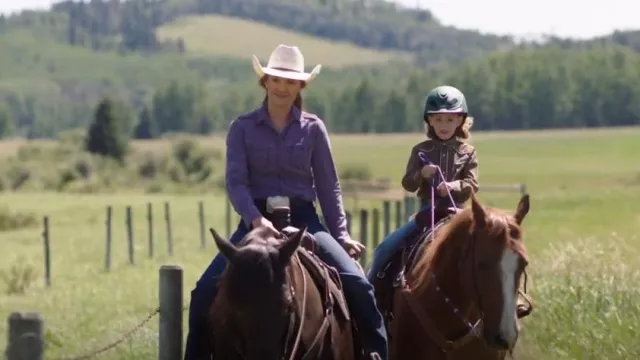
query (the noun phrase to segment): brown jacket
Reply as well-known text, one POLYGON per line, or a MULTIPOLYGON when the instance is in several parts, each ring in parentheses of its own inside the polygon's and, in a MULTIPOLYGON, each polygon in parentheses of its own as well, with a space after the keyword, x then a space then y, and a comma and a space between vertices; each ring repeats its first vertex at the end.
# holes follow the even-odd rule
MULTIPOLYGON (((405 190, 412 193, 418 191, 417 196, 424 200, 430 201, 430 187, 431 181, 435 181, 436 185, 440 183, 440 177, 437 173, 429 180, 423 179, 420 173, 423 164, 417 152, 422 151, 431 163, 440 167, 447 182, 452 183, 453 187, 451 194, 458 207, 470 199, 471 193, 478 191, 478 161, 474 146, 453 138, 446 141, 433 140, 429 139, 420 143, 413 147, 407 164, 405 175, 402 180, 402 185, 405 190)), ((443 198, 436 193, 436 207, 440 204, 445 204, 447 208, 451 206, 447 195, 443 198)))

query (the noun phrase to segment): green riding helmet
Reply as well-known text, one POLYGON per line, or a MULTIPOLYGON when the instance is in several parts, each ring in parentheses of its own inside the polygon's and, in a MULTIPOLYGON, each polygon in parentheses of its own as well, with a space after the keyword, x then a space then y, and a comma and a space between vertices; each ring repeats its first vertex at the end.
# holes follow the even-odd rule
POLYGON ((424 113, 423 115, 425 122, 429 114, 446 113, 458 113, 466 116, 468 113, 468 106, 464 95, 461 91, 454 87, 444 85, 446 86, 439 86, 430 91, 425 100, 424 113))

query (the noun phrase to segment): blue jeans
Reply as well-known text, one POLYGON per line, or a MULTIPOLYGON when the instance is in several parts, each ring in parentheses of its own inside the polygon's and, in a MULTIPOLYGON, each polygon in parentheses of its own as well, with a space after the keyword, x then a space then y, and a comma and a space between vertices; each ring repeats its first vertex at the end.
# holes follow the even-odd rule
MULTIPOLYGON (((354 320, 362 337, 363 347, 369 352, 377 352, 383 360, 388 359, 388 347, 386 330, 382 316, 379 311, 376 304, 373 287, 359 269, 353 260, 342 247, 327 231, 322 225, 312 203, 308 202, 298 206, 294 205, 291 210, 291 222, 294 227, 301 228, 308 225, 307 231, 315 235, 316 245, 316 255, 323 261, 337 270, 344 286, 344 293, 354 320)), ((207 335, 206 315, 216 295, 217 289, 217 283, 226 265, 226 259, 218 253, 198 281, 191 293, 191 298, 189 314, 189 331, 186 345, 185 360, 200 360, 209 359, 208 344, 210 340, 207 335)), ((250 230, 241 220, 237 229, 229 240, 236 245, 250 230)))
POLYGON ((406 224, 391 233, 379 244, 375 250, 371 266, 368 273, 368 278, 371 283, 376 279, 377 274, 381 271, 383 266, 388 262, 393 255, 403 244, 408 235, 411 231, 415 230, 419 227, 413 219, 406 224))

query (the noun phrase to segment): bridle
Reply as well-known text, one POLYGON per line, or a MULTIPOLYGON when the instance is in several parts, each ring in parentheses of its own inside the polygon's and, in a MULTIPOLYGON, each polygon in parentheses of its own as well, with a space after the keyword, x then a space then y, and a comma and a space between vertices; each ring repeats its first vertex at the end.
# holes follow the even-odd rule
MULTIPOLYGON (((476 305, 479 315, 478 319, 474 322, 469 321, 444 292, 437 282, 437 277, 433 272, 429 273, 430 279, 436 292, 441 296, 443 301, 448 304, 452 311, 465 325, 467 330, 465 334, 454 340, 447 339, 438 329, 437 324, 433 321, 424 308, 424 304, 419 302, 406 278, 402 276, 400 294, 407 302, 412 312, 416 315, 419 322, 424 331, 436 342, 442 352, 449 356, 455 351, 466 345, 471 341, 475 339, 482 339, 481 335, 484 326, 485 310, 483 300, 478 282, 476 259, 477 235, 473 234, 471 239, 470 252, 472 268, 472 281, 475 299, 471 301, 476 305)), ((525 268, 523 272, 524 278, 524 283, 523 290, 518 290, 518 294, 523 296, 531 307, 531 301, 527 295, 527 286, 528 276, 525 268)))
MULTIPOLYGON (((280 359, 283 360, 287 359, 286 350, 293 339, 293 343, 287 360, 293 360, 299 352, 305 323, 305 315, 307 308, 307 288, 308 284, 307 275, 302 261, 299 254, 292 255, 292 263, 295 262, 301 273, 302 281, 302 302, 299 313, 293 307, 289 314, 289 324, 284 345, 285 352, 280 359), (295 339, 292 337, 296 328, 296 316, 300 317, 300 323, 297 328, 295 339)), ((325 282, 325 292, 324 315, 323 321, 319 329, 317 330, 316 335, 306 351, 301 358, 301 360, 308 360, 314 355, 316 349, 325 335, 330 325, 330 319, 333 312, 333 298, 331 294, 329 285, 330 277, 327 268, 323 267, 325 282)), ((296 293, 292 279, 295 277, 293 266, 290 266, 287 274, 289 278, 289 292, 293 305, 296 293)), ((246 359, 237 343, 236 344, 236 350, 242 359, 246 359)), ((297 251, 306 251, 302 249, 297 251)))
MULTIPOLYGON (((478 282, 476 259, 476 251, 478 240, 478 236, 477 232, 472 232, 470 248, 472 280, 473 284, 475 298, 473 301, 477 307, 479 314, 478 319, 472 324, 453 303, 438 284, 436 276, 432 271, 429 275, 436 292, 440 294, 445 302, 451 307, 453 312, 466 326, 467 330, 465 334, 454 340, 449 340, 439 331, 437 326, 434 321, 430 318, 423 306, 414 295, 413 290, 404 275, 400 279, 401 288, 399 296, 403 297, 408 304, 411 310, 417 317, 420 324, 423 329, 437 344, 442 352, 449 356, 455 351, 466 345, 471 341, 475 339, 481 339, 484 322, 485 314, 483 301, 478 282)), ((434 239, 436 230, 435 217, 435 184, 431 185, 431 232, 430 236, 434 239)), ((524 292, 518 289, 518 293, 524 297, 527 302, 531 305, 531 301, 527 294, 527 275, 525 266, 524 275, 524 292)), ((424 165, 430 164, 424 153, 421 152, 418 154, 424 165)), ((440 168, 437 166, 437 173, 442 181, 447 182, 440 168)), ((450 202, 455 208, 455 204, 451 192, 446 187, 450 202)), ((521 251, 517 251, 521 257, 525 257, 521 251)))

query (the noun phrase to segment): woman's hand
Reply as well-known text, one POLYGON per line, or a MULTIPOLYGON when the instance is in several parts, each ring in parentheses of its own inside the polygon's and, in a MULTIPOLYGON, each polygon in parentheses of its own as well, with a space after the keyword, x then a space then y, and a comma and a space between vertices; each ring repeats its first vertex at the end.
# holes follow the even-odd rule
POLYGON ((254 228, 263 227, 269 228, 269 229, 273 230, 274 233, 279 233, 279 231, 274 227, 273 223, 264 217, 263 216, 259 216, 252 221, 252 224, 254 228))
POLYGON ((342 242, 342 245, 345 250, 349 255, 350 256, 355 259, 359 259, 362 253, 362 252, 366 250, 366 248, 363 244, 358 241, 348 238, 342 242))

